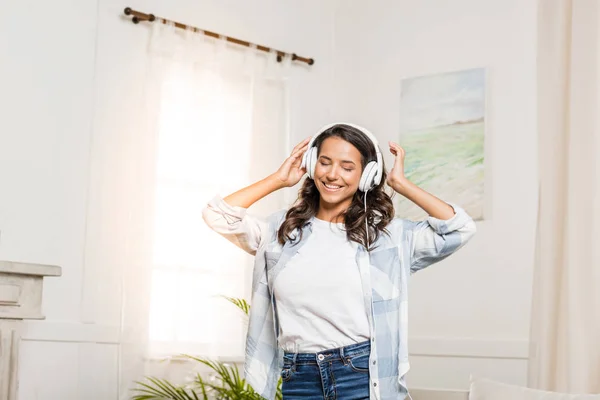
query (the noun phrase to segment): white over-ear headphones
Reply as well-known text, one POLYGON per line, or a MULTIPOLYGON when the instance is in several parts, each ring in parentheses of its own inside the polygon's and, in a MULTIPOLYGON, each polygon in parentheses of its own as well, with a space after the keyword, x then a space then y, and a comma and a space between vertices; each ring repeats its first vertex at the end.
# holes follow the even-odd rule
POLYGON ((363 170, 359 184, 359 190, 365 192, 377 186, 381 181, 383 170, 382 156, 378 144, 378 142, 374 135, 365 128, 349 123, 334 123, 325 126, 316 134, 310 139, 307 150, 303 156, 301 167, 306 169, 308 176, 313 180, 317 161, 317 156, 318 150, 314 143, 317 137, 324 132, 337 125, 346 125, 355 128, 367 136, 371 141, 375 148, 377 160, 369 162, 363 170))

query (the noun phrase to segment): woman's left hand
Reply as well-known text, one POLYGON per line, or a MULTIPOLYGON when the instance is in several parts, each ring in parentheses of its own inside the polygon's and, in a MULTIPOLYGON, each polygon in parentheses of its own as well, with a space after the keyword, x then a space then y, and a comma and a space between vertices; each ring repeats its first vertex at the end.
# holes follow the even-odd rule
POLYGON ((391 187, 398 192, 401 187, 407 180, 404 174, 404 170, 405 150, 395 142, 389 141, 389 147, 390 151, 395 157, 394 164, 391 170, 388 174, 386 183, 391 187))

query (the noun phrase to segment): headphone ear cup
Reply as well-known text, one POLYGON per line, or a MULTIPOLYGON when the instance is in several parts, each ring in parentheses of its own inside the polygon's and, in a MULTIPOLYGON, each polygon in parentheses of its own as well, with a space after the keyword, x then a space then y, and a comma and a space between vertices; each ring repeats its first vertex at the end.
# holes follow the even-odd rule
POLYGON ((374 180, 378 170, 378 165, 376 161, 371 161, 367 165, 363 171, 359 184, 359 188, 362 192, 366 192, 366 191, 371 189, 374 185, 374 180))
POLYGON ((314 178, 315 168, 316 168, 317 154, 317 148, 315 147, 311 147, 311 148, 307 150, 307 164, 306 169, 308 176, 312 179, 314 178))

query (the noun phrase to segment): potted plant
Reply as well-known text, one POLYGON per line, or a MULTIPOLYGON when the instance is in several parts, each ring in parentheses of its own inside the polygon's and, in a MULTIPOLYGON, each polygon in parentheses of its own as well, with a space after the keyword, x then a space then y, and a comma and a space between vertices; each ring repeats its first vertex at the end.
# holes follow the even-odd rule
MULTIPOLYGON (((175 385, 167 380, 147 376, 144 382, 136 381, 137 387, 133 389, 134 394, 130 400, 260 400, 264 399, 249 386, 239 373, 237 366, 192 355, 182 354, 177 357, 203 364, 211 370, 212 379, 208 379, 197 372, 189 384, 183 385, 175 385)), ((235 305, 248 317, 251 306, 243 299, 223 297, 235 305)), ((276 394, 276 400, 282 400, 282 394, 281 390, 282 382, 280 378, 276 394)))

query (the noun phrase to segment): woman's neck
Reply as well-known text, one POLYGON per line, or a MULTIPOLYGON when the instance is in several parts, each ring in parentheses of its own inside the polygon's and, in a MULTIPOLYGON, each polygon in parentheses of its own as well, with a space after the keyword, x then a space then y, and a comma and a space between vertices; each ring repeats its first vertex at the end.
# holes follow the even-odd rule
POLYGON ((344 215, 339 215, 347 210, 351 203, 351 200, 347 202, 332 204, 324 202, 323 199, 320 199, 319 210, 317 211, 316 218, 326 221, 331 221, 337 223, 344 223, 344 215))

